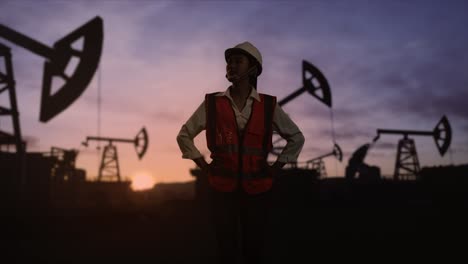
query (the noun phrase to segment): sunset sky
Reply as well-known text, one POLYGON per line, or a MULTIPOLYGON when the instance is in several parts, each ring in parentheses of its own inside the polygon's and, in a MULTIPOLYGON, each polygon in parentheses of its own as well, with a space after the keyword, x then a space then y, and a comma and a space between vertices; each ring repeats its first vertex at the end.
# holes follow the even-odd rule
MULTIPOLYGON (((195 166, 191 160, 183 160, 176 142, 176 136, 180 128, 202 101, 206 93, 225 90, 229 85, 225 77, 224 50, 246 40, 257 46, 263 56, 263 73, 259 78, 258 91, 277 96, 280 100, 301 86, 302 60, 306 60, 318 67, 329 81, 332 92, 336 139, 345 154, 342 164, 331 157, 325 158, 328 175, 342 175, 351 153, 359 146, 372 140, 377 128, 431 130, 445 113, 453 128, 452 144, 449 153, 441 158, 431 137, 414 137, 422 166, 467 163, 468 159, 468 1, 182 1, 22 1, 0 1, 0 23, 50 46, 56 41, 96 16, 102 17, 104 24, 104 47, 100 65, 102 97, 101 136, 132 139, 144 125, 149 133, 149 150, 139 161, 132 144, 119 144, 118 149, 122 174, 129 178, 141 173, 152 176, 156 182, 188 181, 193 179, 188 171, 195 166)), ((13 61, 22 132, 28 140, 28 151, 49 151, 52 146, 79 149, 77 167, 86 169, 89 180, 96 177, 101 156, 94 142, 87 149, 80 144, 88 136, 97 136, 97 104, 98 88, 97 75, 80 98, 65 111, 47 123, 38 122, 44 58, 5 40, 0 37, 0 42, 12 48, 13 61)), ((331 133, 330 110, 311 95, 303 94, 283 108, 303 131, 306 142, 298 160, 303 161, 331 152, 333 145, 331 133)), ((384 136, 368 154, 366 162, 381 167, 383 174, 392 175, 399 136, 384 136)), ((203 133, 195 141, 201 152, 208 156, 203 133)), ((11 120, 1 117, 0 130, 11 131, 11 120)), ((8 98, 4 92, 0 97, 0 105, 7 106, 8 98)))

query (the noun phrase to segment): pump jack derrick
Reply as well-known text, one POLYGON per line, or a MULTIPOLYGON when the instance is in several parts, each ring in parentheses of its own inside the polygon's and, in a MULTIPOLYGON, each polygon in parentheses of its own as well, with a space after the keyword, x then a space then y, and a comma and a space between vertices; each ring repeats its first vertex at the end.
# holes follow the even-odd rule
POLYGON ((115 180, 119 182, 121 181, 120 167, 119 164, 117 152, 117 147, 113 143, 133 143, 138 157, 140 160, 146 152, 148 145, 148 137, 146 129, 143 127, 139 132, 134 139, 109 138, 105 137, 87 137, 86 140, 82 144, 87 147, 89 141, 104 141, 109 143, 103 149, 101 163, 99 168, 98 181, 103 181, 104 179, 115 180))
MULTIPOLYGON (((80 97, 91 81, 97 68, 102 53, 103 33, 103 22, 100 17, 96 17, 56 42, 50 47, 16 31, 0 24, 0 37, 45 58, 40 108, 40 122, 48 122, 67 108, 80 97), (67 75, 66 71, 73 57, 78 58, 78 62, 72 75, 67 75), (54 76, 63 79, 64 85, 58 89, 52 89, 53 80, 54 76), (81 50, 73 47, 81 38, 83 45, 81 50)), ((10 49, 6 46, 0 43, 0 58, 4 58, 6 73, 0 73, 0 93, 9 91, 10 108, 0 106, 0 115, 11 116, 13 125, 13 134, 0 131, 0 154, 4 145, 9 151, 9 146, 14 145, 17 159, 17 169, 21 184, 25 184, 25 159, 26 145, 22 138, 19 119, 19 113, 17 103, 10 49)))
POLYGON ((342 153, 341 149, 338 144, 335 143, 334 146, 333 151, 329 153, 320 156, 306 161, 306 168, 316 170, 320 178, 324 178, 328 176, 327 175, 324 162, 323 163, 323 158, 325 158, 331 156, 335 156, 337 160, 341 162, 342 160, 342 153))
MULTIPOLYGON (((331 90, 328 82, 323 73, 316 67, 303 59, 302 68, 302 80, 303 86, 284 98, 278 102, 278 105, 283 106, 297 97, 307 91, 311 95, 327 106, 332 110, 332 99, 331 90)), ((320 176, 326 176, 325 166, 321 158, 331 155, 334 155, 338 158, 341 154, 341 150, 338 145, 334 141, 334 150, 331 154, 327 154, 310 160, 305 163, 308 170, 309 168, 316 169, 320 176)), ((273 142, 273 148, 271 153, 276 156, 280 155, 284 147, 284 139, 278 136, 273 142)), ((297 167, 297 163, 295 164, 290 164, 291 167, 297 167)), ((341 158, 339 158, 340 162, 341 158)))
POLYGON ((399 140, 395 165, 394 178, 396 180, 414 180, 419 179, 420 166, 415 144, 413 139, 408 137, 411 135, 416 136, 432 136, 434 139, 440 155, 443 156, 450 146, 452 134, 450 123, 444 115, 435 127, 433 131, 398 130, 384 129, 377 129, 377 135, 373 141, 376 142, 382 134, 390 134, 403 135, 403 138, 399 140))
MULTIPOLYGON (((307 91, 311 95, 330 108, 332 107, 332 101, 331 90, 329 84, 327 80, 321 71, 316 67, 303 59, 302 66, 302 80, 303 86, 281 100, 278 103, 279 106, 283 106, 297 97, 307 91)), ((273 141, 273 148, 271 152, 272 154, 277 156, 281 154, 282 149, 284 148, 284 144, 281 144, 281 141, 285 141, 280 137, 279 137, 273 141)))
POLYGON ((51 147, 50 152, 43 153, 46 155, 52 157, 55 161, 52 173, 52 177, 55 182, 61 183, 69 181, 72 182, 85 181, 86 177, 86 173, 85 170, 76 168, 76 159, 78 155, 78 150, 74 149, 66 149, 58 147, 51 147))

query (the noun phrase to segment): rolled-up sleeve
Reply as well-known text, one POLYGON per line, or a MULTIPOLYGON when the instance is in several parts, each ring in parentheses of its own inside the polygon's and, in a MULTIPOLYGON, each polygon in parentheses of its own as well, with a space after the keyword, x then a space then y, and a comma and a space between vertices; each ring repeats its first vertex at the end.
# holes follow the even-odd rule
POLYGON ((194 138, 202 131, 206 129, 206 124, 205 103, 203 102, 192 115, 182 127, 179 132, 177 136, 177 142, 182 153, 182 158, 187 159, 195 159, 203 156, 197 148, 194 143, 194 138))
POLYGON ((273 119, 273 130, 279 133, 287 142, 287 143, 277 160, 280 162, 288 163, 289 162, 296 162, 305 142, 305 139, 302 133, 298 127, 284 111, 281 107, 277 104, 275 108, 273 119))

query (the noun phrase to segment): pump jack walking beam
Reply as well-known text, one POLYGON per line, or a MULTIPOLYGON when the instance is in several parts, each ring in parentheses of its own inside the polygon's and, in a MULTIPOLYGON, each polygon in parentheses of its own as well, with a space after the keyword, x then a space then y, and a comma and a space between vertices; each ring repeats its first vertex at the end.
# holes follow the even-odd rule
MULTIPOLYGON (((303 86, 281 100, 278 103, 279 106, 283 106, 297 97, 306 91, 321 102, 328 106, 330 109, 332 106, 332 99, 331 90, 328 82, 323 73, 316 67, 303 59, 302 64, 302 80, 303 86)), ((273 141, 273 148, 270 153, 277 156, 282 152, 283 147, 278 144, 279 142, 283 141, 283 138, 279 137, 273 141)), ((275 132, 274 135, 278 135, 275 132)))
POLYGON ((45 45, 1 24, 0 25, 0 37, 12 42, 34 53, 47 59, 44 65, 43 81, 40 112, 40 122, 47 122, 71 105, 84 91, 91 81, 97 68, 101 56, 103 43, 103 21, 99 16, 95 18, 56 42, 52 48, 45 45), (75 70, 73 75, 70 76, 66 75, 65 71, 72 57, 78 57, 80 61, 75 70), (56 93, 52 94, 52 81, 53 77, 61 77, 66 83, 56 93), (83 46, 82 50, 73 49, 72 44, 83 37, 83 46))
POLYGON ((321 71, 316 67, 308 62, 304 60, 302 64, 302 78, 303 86, 288 96, 279 101, 278 103, 281 107, 306 91, 326 105, 331 108, 332 106, 332 100, 330 87, 327 80, 321 71), (319 92, 321 92, 321 96, 319 92))

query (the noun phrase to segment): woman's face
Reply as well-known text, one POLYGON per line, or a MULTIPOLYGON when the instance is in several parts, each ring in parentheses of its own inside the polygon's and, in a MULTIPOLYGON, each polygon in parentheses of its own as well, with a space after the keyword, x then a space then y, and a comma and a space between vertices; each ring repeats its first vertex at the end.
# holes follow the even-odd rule
POLYGON ((233 54, 228 58, 226 68, 226 72, 229 80, 230 78, 231 77, 235 77, 233 78, 240 76, 249 70, 249 60, 247 56, 243 54, 233 54))

